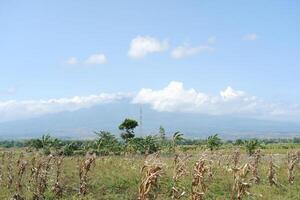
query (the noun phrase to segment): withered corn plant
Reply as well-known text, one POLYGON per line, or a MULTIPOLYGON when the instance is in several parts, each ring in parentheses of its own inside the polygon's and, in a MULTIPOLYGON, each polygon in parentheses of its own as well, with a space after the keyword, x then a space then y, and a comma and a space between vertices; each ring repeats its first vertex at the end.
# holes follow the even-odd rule
POLYGON ((34 167, 33 178, 34 179, 33 182, 33 195, 32 199, 35 200, 43 200, 44 198, 44 194, 46 190, 48 187, 48 177, 51 166, 51 162, 54 156, 50 155, 44 158, 42 157, 37 161, 35 163, 36 166, 34 167))
POLYGON ((293 184, 295 178, 294 173, 294 169, 296 165, 299 161, 298 159, 298 155, 295 153, 291 153, 289 151, 287 156, 288 158, 288 182, 291 184, 293 184))
POLYGON ((247 163, 242 166, 243 167, 238 167, 230 169, 233 173, 234 179, 234 183, 232 188, 231 199, 232 200, 241 200, 245 195, 250 196, 254 196, 249 190, 251 186, 251 185, 247 180, 247 175, 249 174, 250 170, 250 165, 247 163))
POLYGON ((259 168, 259 163, 261 158, 261 154, 260 150, 257 150, 253 155, 253 159, 250 165, 251 166, 250 168, 252 173, 252 177, 253 176, 251 180, 255 183, 258 184, 260 182, 260 178, 258 170, 259 168))
POLYGON ((16 164, 17 169, 16 184, 16 193, 13 195, 12 200, 22 200, 26 198, 22 197, 23 188, 22 181, 26 168, 27 164, 27 162, 28 161, 24 160, 24 155, 21 153, 17 161, 17 166, 16 164))
POLYGON ((63 162, 64 157, 62 156, 56 156, 54 162, 56 175, 55 179, 55 183, 53 187, 52 186, 52 191, 54 194, 56 198, 61 198, 63 194, 63 187, 61 183, 62 164, 63 162))
POLYGON ((194 167, 192 184, 191 191, 191 199, 194 200, 202 200, 204 199, 204 195, 207 189, 206 185, 205 184, 205 175, 208 171, 209 167, 205 166, 205 162, 204 158, 200 158, 195 164, 194 167))
POLYGON ((238 166, 240 158, 240 153, 239 149, 237 149, 233 152, 232 159, 233 163, 233 167, 236 168, 238 166))
POLYGON ((96 158, 96 154, 90 155, 91 154, 87 154, 85 159, 82 160, 78 159, 79 178, 80 180, 79 195, 85 196, 88 192, 88 174, 91 169, 92 164, 95 164, 96 158))
POLYGON ((4 178, 3 180, 4 174, 4 170, 5 156, 5 152, 3 152, 2 154, 1 152, 0 167, 0 185, 3 184, 4 186, 4 178))
POLYGON ((156 154, 152 155, 148 155, 141 170, 142 174, 142 179, 139 188, 138 200, 144 200, 155 199, 155 194, 151 194, 151 189, 157 186, 158 182, 158 178, 162 175, 162 172, 163 166, 159 158, 159 154, 156 154))
POLYGON ((277 178, 276 177, 276 168, 278 168, 278 166, 276 166, 273 162, 273 160, 272 155, 269 161, 268 176, 269 185, 271 186, 276 185, 274 186, 278 186, 277 178))
POLYGON ((13 182, 14 178, 13 163, 13 153, 11 152, 9 152, 7 158, 7 187, 8 189, 12 189, 13 182))
POLYGON ((32 188, 30 186, 34 181, 35 180, 36 168, 37 155, 33 155, 31 159, 29 166, 30 165, 29 169, 30 167, 30 173, 29 178, 28 182, 29 180, 28 189, 31 190, 32 188))
POLYGON ((186 192, 186 188, 180 184, 180 179, 187 174, 187 163, 188 159, 192 156, 188 155, 185 155, 181 156, 177 154, 176 153, 174 160, 173 178, 172 176, 173 182, 172 193, 171 195, 172 199, 179 199, 184 196, 186 192))

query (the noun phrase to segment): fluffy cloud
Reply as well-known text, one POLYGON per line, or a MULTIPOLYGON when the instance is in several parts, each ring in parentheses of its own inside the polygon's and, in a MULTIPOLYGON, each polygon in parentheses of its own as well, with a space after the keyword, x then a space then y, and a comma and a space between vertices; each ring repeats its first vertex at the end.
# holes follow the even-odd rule
POLYGON ((77 96, 70 98, 63 98, 43 100, 36 100, 18 101, 14 100, 8 101, 0 101, 0 122, 19 119, 23 119, 35 117, 40 116, 46 114, 57 113, 65 111, 74 111, 83 108, 87 108, 91 107, 95 105, 109 103, 123 99, 127 98, 131 95, 121 93, 111 94, 103 93, 98 95, 82 96, 77 96))
POLYGON ((133 99, 133 103, 144 104, 149 104, 155 110, 163 112, 193 112, 214 115, 225 115, 229 114, 240 115, 244 115, 248 117, 267 118, 273 118, 285 116, 300 116, 300 105, 286 105, 266 102, 254 96, 248 95, 245 91, 234 90, 233 88, 229 87, 219 93, 219 95, 211 95, 201 92, 199 92, 194 89, 185 89, 182 82, 171 81, 165 88, 159 90, 145 89, 141 89, 133 99))
POLYGON ((196 46, 197 47, 192 47, 187 44, 186 44, 179 46, 175 48, 171 51, 171 57, 177 59, 193 55, 200 53, 206 52, 210 52, 214 51, 214 48, 210 46, 206 45, 196 46))
POLYGON ((70 57, 67 61, 66 59, 66 64, 70 65, 74 65, 78 64, 78 59, 75 57, 70 57))
POLYGON ((247 34, 242 37, 243 40, 254 41, 258 39, 258 35, 254 33, 250 34, 247 34))
POLYGON ((300 121, 300 104, 292 104, 267 102, 257 97, 247 94, 246 92, 228 87, 221 91, 216 95, 212 95, 198 91, 192 88, 188 89, 184 88, 183 83, 175 81, 172 81, 164 88, 157 90, 144 88, 135 94, 129 93, 103 93, 98 95, 82 96, 77 96, 70 98, 62 98, 43 100, 34 100, 18 101, 14 100, 8 101, 0 101, 0 122, 12 120, 32 118, 47 114, 56 113, 67 111, 73 111, 84 108, 89 108, 96 105, 110 103, 125 99, 130 100, 135 104, 146 104, 150 105, 152 109, 162 112, 174 112, 199 113, 213 115, 234 115, 250 117, 262 119, 296 120, 300 121))
POLYGON ((128 57, 129 56, 133 58, 141 58, 147 55, 147 54, 161 52, 167 49, 168 47, 169 46, 167 40, 161 41, 155 38, 147 36, 139 36, 133 39, 132 39, 128 53, 128 57))
POLYGON ((105 55, 103 54, 92 54, 94 55, 90 55, 85 61, 86 64, 92 65, 103 64, 107 62, 107 59, 105 55))

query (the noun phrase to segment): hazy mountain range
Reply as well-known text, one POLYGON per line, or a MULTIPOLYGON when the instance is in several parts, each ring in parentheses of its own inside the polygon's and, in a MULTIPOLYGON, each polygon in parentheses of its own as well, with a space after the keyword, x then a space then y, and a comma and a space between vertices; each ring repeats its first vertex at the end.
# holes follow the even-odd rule
MULTIPOLYGON (((300 123, 288 122, 283 122, 253 119, 235 116, 215 116, 191 113, 182 113, 160 112, 154 111, 148 106, 142 106, 142 127, 137 128, 136 135, 143 135, 157 133, 160 125, 164 127, 169 136, 175 131, 182 131, 187 137, 194 138, 204 138, 213 133, 217 133, 222 137, 227 139, 255 137, 292 137, 300 135, 300 123)), ((86 109, 82 109, 71 112, 63 112, 56 114, 49 114, 36 118, 0 123, 0 139, 26 138, 37 137, 47 133, 58 137, 71 138, 89 138, 94 136, 93 132, 99 130, 108 130, 119 136, 120 132, 117 127, 121 122, 126 117, 135 119, 140 122, 140 106, 126 101, 122 101, 114 103, 99 105, 86 109)))

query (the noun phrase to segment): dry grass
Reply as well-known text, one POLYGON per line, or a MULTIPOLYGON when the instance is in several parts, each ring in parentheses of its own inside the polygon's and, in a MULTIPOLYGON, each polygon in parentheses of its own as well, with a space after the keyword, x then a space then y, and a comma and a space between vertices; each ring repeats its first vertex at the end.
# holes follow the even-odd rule
POLYGON ((270 199, 274 200, 285 199, 299 199, 300 180, 299 175, 299 153, 295 151, 285 154, 269 154, 258 152, 250 157, 239 150, 234 151, 203 152, 186 154, 178 154, 173 160, 171 155, 149 155, 146 159, 142 156, 135 155, 131 156, 110 156, 97 158, 93 155, 71 157, 51 156, 44 156, 39 154, 25 152, 21 155, 19 151, 1 153, 0 166, 0 181, 1 185, 0 192, 0 199, 23 200, 59 199, 66 200, 84 199, 88 200, 93 199, 131 199, 149 200, 154 199, 162 200, 169 199, 197 200, 208 199, 247 199, 255 197, 255 199, 270 199), (142 168, 142 172, 138 169, 142 168))

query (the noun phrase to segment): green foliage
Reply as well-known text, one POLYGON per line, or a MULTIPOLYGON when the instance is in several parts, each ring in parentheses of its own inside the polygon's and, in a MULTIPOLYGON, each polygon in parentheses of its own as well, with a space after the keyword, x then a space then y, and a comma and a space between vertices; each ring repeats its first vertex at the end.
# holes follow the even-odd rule
POLYGON ((36 149, 37 150, 42 149, 44 153, 45 154, 47 155, 51 153, 51 149, 55 150, 56 152, 59 148, 60 150, 61 145, 60 140, 56 139, 58 138, 52 138, 49 134, 41 136, 41 139, 33 139, 28 142, 28 145, 31 147, 36 149))
POLYGON ((207 138, 207 147, 212 151, 219 148, 222 144, 221 140, 218 136, 218 134, 214 134, 216 135, 212 135, 207 138))
POLYGON ((99 154, 103 155, 107 155, 111 153, 119 153, 121 150, 121 145, 115 137, 115 136, 110 133, 111 132, 103 131, 95 132, 95 133, 98 137, 98 138, 96 142, 97 149, 99 154))
POLYGON ((153 136, 147 136, 144 138, 140 137, 129 139, 127 144, 126 146, 126 150, 127 152, 145 154, 150 154, 158 151, 159 149, 159 145, 157 137, 153 136))
POLYGON ((41 149, 42 147, 43 149, 43 145, 41 140, 39 139, 33 139, 28 142, 30 147, 35 148, 37 150, 41 149))
POLYGON ((240 146, 244 145, 244 141, 241 139, 237 139, 236 141, 235 139, 234 145, 239 146, 240 146))
POLYGON ((135 134, 134 133, 134 129, 138 126, 138 122, 135 120, 126 118, 119 126, 119 130, 126 131, 121 133, 121 138, 127 142, 128 140, 129 139, 134 138, 135 134))
POLYGON ((150 136, 147 136, 144 140, 144 149, 145 149, 147 153, 151 154, 157 152, 159 150, 159 146, 157 137, 149 135, 150 136))
POLYGON ((63 148, 63 154, 66 156, 72 156, 73 155, 75 150, 76 150, 76 148, 74 144, 75 143, 70 143, 66 144, 63 148))
POLYGON ((184 138, 183 139, 183 134, 178 131, 174 133, 172 139, 172 147, 173 151, 176 151, 176 146, 178 142, 183 140, 184 138))
POLYGON ((246 150, 249 155, 252 155, 256 149, 260 147, 261 145, 261 144, 257 139, 253 139, 251 140, 246 140, 244 143, 246 150))

